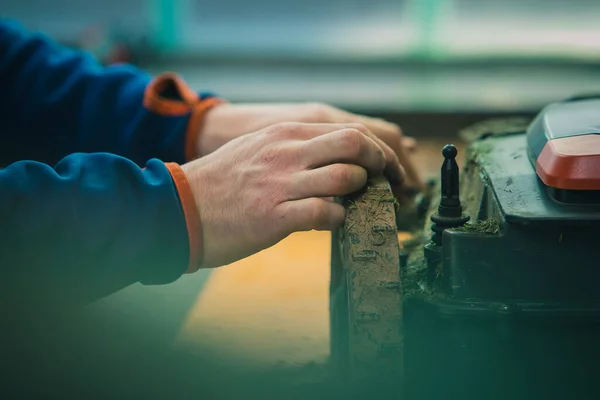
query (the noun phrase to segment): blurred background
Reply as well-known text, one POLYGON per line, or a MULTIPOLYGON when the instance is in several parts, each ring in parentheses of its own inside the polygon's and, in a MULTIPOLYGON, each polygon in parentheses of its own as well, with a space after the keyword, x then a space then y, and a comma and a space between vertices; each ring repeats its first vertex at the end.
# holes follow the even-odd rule
MULTIPOLYGON (((233 102, 292 101, 318 101, 366 114, 384 117, 399 123, 406 133, 421 140, 415 161, 425 174, 439 172, 441 144, 454 139, 457 131, 473 122, 494 116, 531 116, 546 104, 580 93, 600 92, 600 2, 592 0, 298 0, 102 0, 0 0, 0 16, 19 19, 28 29, 42 31, 68 45, 92 51, 103 63, 131 62, 153 74, 175 70, 195 89, 208 89, 233 102)), ((154 349, 170 347, 175 341, 188 349, 206 345, 221 355, 226 354, 273 365, 324 362, 329 354, 328 320, 329 234, 322 232, 309 232, 292 236, 273 248, 223 269, 199 272, 164 287, 133 286, 95 304, 92 309, 101 316, 102 334, 126 344, 144 344, 154 349), (109 326, 116 334, 108 336, 109 326)))
MULTIPOLYGON (((600 88, 600 28, 594 19, 600 11, 600 3, 592 0, 513 0, 491 1, 465 0, 276 0, 256 0, 252 2, 237 0, 107 0, 100 2, 81 0, 0 0, 1 15, 20 19, 30 29, 41 30, 66 43, 90 49, 107 62, 125 60, 135 62, 152 73, 175 69, 194 87, 210 89, 233 101, 320 101, 359 111, 380 114, 410 114, 411 120, 403 122, 407 129, 414 130, 412 118, 418 115, 443 113, 456 115, 512 113, 534 112, 548 102, 600 88)), ((439 135, 445 133, 428 125, 421 130, 439 135)))

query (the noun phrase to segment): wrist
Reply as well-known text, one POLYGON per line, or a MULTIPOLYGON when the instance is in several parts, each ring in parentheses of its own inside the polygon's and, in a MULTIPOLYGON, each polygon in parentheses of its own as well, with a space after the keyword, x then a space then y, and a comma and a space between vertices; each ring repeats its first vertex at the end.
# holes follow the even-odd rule
POLYGON ((186 133, 185 152, 186 161, 188 162, 205 155, 209 153, 203 143, 206 136, 203 134, 206 120, 207 117, 216 106, 226 104, 226 101, 217 97, 208 97, 195 104, 192 110, 186 133))
POLYGON ((229 110, 233 107, 226 100, 219 103, 213 105, 204 112, 201 123, 198 127, 195 143, 190 142, 190 146, 195 146, 197 157, 203 157, 215 151, 228 141, 224 134, 233 128, 233 121, 229 114, 229 110))

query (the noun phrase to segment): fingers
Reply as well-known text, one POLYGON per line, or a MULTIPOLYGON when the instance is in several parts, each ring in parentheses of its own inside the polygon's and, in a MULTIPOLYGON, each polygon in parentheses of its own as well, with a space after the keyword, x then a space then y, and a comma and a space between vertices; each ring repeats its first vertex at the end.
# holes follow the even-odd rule
MULTIPOLYGON (((337 110, 340 114, 336 117, 336 121, 350 121, 362 124, 390 147, 396 155, 406 174, 407 179, 411 184, 415 185, 421 190, 425 190, 425 184, 409 156, 409 150, 404 144, 412 145, 410 141, 405 141, 402 135, 401 129, 397 125, 384 120, 356 114, 352 114, 342 110, 337 110)), ((415 140, 411 138, 414 150, 415 140)))
POLYGON ((346 128, 323 135, 317 137, 304 143, 301 152, 306 167, 312 169, 337 163, 352 164, 364 167, 371 174, 376 175, 381 174, 385 167, 386 163, 386 156, 381 146, 368 136, 356 129, 346 128))
POLYGON ((299 231, 322 230, 333 230, 337 229, 343 225, 345 218, 345 210, 343 206, 337 203, 318 198, 307 198, 299 200, 290 201, 279 204, 275 209, 280 221, 284 224, 286 233, 289 234, 299 231))
POLYGON ((380 146, 384 152, 386 161, 385 170, 385 175, 390 181, 391 185, 400 185, 404 183, 405 179, 405 173, 400 161, 398 157, 394 151, 385 143, 379 138, 367 130, 369 136, 380 146))
POLYGON ((323 135, 316 136, 303 145, 307 147, 303 152, 307 168, 314 168, 333 163, 353 163, 364 167, 371 175, 378 175, 383 170, 390 181, 395 184, 400 184, 404 182, 404 172, 396 155, 392 149, 379 138, 360 124, 342 124, 343 129, 323 135), (383 165, 379 164, 383 161, 383 165))
POLYGON ((378 135, 383 135, 382 139, 385 137, 392 137, 396 138, 402 136, 402 132, 399 126, 393 123, 386 121, 382 119, 376 118, 355 114, 351 114, 345 112, 343 113, 349 114, 346 118, 352 118, 347 120, 365 125, 368 129, 372 131, 378 135))
POLYGON ((417 142, 414 138, 405 136, 401 138, 401 140, 402 146, 410 153, 414 152, 417 148, 417 142))
POLYGON ((339 114, 333 118, 335 122, 352 122, 364 125, 368 129, 383 139, 402 137, 402 131, 398 125, 379 118, 375 118, 358 114, 353 114, 343 110, 336 109, 339 114))
POLYGON ((302 171, 293 175, 290 190, 290 200, 295 200, 313 197, 318 197, 327 199, 336 196, 343 196, 361 189, 367 183, 367 171, 363 168, 356 165, 348 164, 334 164, 323 167, 306 171, 302 171))
POLYGON ((397 147, 396 153, 409 181, 419 189, 419 190, 424 191, 426 186, 425 183, 414 164, 410 159, 409 155, 407 151, 401 143, 397 147))
POLYGON ((378 175, 384 170, 386 176, 392 185, 401 185, 404 181, 404 171, 396 154, 389 146, 376 135, 369 131, 364 125, 355 123, 326 124, 284 123, 272 127, 270 133, 282 137, 302 141, 300 153, 306 168, 316 168, 327 165, 337 163, 355 164, 363 167, 372 175, 378 175))
MULTIPOLYGON (((380 122, 376 119, 369 118, 364 122, 368 124, 367 120, 371 120, 372 127, 373 132, 379 136, 381 140, 382 140, 392 148, 404 170, 408 181, 412 184, 420 188, 424 188, 424 183, 421 177, 409 156, 409 152, 405 146, 405 142, 400 130, 397 126, 383 122, 380 122)), ((368 127, 371 125, 365 125, 368 127)))
POLYGON ((300 140, 310 140, 331 132, 339 130, 352 128, 361 131, 366 131, 365 127, 359 124, 349 122, 347 123, 281 123, 271 127, 274 129, 275 133, 286 138, 300 140))

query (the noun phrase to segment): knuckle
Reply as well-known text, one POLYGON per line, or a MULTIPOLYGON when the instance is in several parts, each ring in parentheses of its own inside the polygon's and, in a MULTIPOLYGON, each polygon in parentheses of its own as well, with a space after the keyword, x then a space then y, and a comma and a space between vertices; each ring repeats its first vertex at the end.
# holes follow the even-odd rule
POLYGON ((343 148, 347 154, 356 156, 360 154, 364 143, 364 135, 358 130, 350 128, 343 130, 341 135, 340 144, 343 148))
POLYGON ((347 126, 352 129, 354 129, 362 133, 362 134, 366 134, 368 131, 367 127, 363 124, 359 123, 351 123, 347 124, 347 126))
POLYGON ((250 196, 244 200, 245 211, 259 218, 261 218, 267 215, 270 208, 271 199, 262 196, 258 194, 265 191, 263 190, 267 188, 263 188, 257 185, 256 189, 256 194, 250 196))
POLYGON ((382 162, 384 162, 389 159, 390 160, 397 156, 396 155, 394 151, 386 144, 385 143, 379 147, 378 150, 379 158, 380 158, 382 162))
POLYGON ((326 202, 322 201, 319 201, 315 198, 312 202, 310 209, 311 209, 311 218, 313 222, 313 225, 317 226, 321 224, 327 218, 327 214, 326 202))
POLYGON ((385 128, 388 131, 393 134, 401 136, 402 134, 402 130, 398 124, 384 120, 386 119, 377 118, 375 121, 381 126, 385 128))
POLYGON ((394 162, 393 160, 394 160, 395 155, 391 154, 387 154, 382 152, 378 158, 377 159, 372 168, 373 168, 377 171, 382 171, 389 167, 391 168, 394 162))
POLYGON ((398 136, 403 137, 404 135, 402 128, 398 125, 393 123, 391 124, 394 130, 397 134, 398 136))
POLYGON ((330 168, 330 177, 335 186, 341 187, 345 187, 350 182, 351 182, 353 177, 352 172, 348 166, 344 165, 335 165, 330 168))
POLYGON ((286 144, 285 143, 275 144, 271 143, 260 149, 252 158, 256 166, 261 171, 256 174, 262 174, 271 179, 275 179, 276 177, 280 177, 282 172, 287 171, 295 166, 300 162, 302 155, 297 146, 286 144))
POLYGON ((296 122, 281 122, 276 124, 275 124, 268 128, 267 133, 271 136, 277 138, 286 138, 292 136, 300 130, 301 124, 296 122))
POLYGON ((266 215, 272 210, 274 206, 282 201, 285 197, 285 185, 276 178, 275 178, 270 175, 265 175, 254 180, 253 184, 254 190, 253 195, 249 196, 248 202, 251 212, 257 215, 266 215))
POLYGON ((281 152, 279 148, 275 146, 271 146, 267 145, 261 149, 257 155, 258 161, 262 164, 271 164, 276 163, 281 156, 281 152))
POLYGON ((357 175, 352 167, 347 165, 337 165, 332 167, 330 172, 331 186, 331 190, 337 194, 341 196, 356 186, 358 179, 357 175))
POLYGON ((310 122, 324 122, 322 123, 330 122, 333 111, 333 107, 323 103, 308 103, 306 106, 307 111, 307 115, 310 122))
POLYGON ((392 157, 396 157, 395 156, 387 157, 382 151, 381 157, 377 160, 379 160, 376 166, 377 171, 381 171, 385 170, 389 162, 390 164, 394 162, 392 157))

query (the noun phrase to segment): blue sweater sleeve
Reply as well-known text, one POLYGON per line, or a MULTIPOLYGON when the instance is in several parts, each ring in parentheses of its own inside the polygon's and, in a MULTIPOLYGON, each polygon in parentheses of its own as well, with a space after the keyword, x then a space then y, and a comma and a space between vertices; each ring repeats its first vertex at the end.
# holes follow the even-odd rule
POLYGON ((161 88, 165 93, 165 107, 145 107, 152 78, 145 73, 131 66, 124 65, 104 67, 87 53, 66 48, 39 34, 28 33, 19 24, 0 18, 0 86, 3 92, 0 98, 0 165, 7 165, 15 161, 24 159, 40 161, 53 165, 67 155, 76 152, 107 152, 125 157, 142 166, 151 158, 180 163, 186 162, 186 134, 195 103, 216 99, 211 93, 197 94, 182 86, 182 81, 175 79, 161 88))
POLYGON ((53 306, 62 308, 85 303, 107 295, 133 283, 159 284, 173 281, 184 273, 188 265, 190 248, 184 211, 168 168, 163 162, 153 159, 143 169, 128 159, 105 153, 85 154, 75 153, 61 160, 53 167, 34 161, 19 161, 0 171, 0 273, 0 303, 34 307, 53 306))

